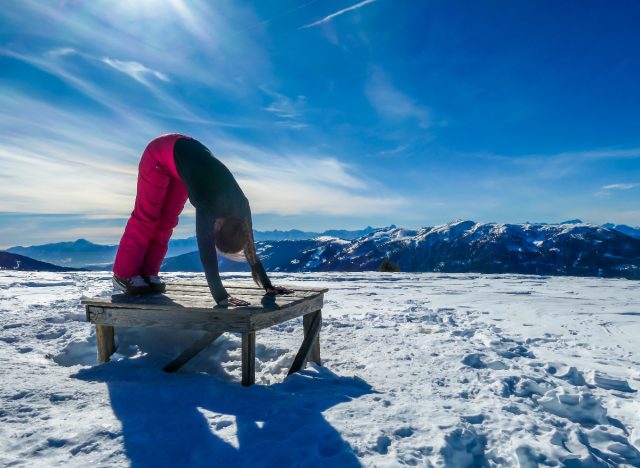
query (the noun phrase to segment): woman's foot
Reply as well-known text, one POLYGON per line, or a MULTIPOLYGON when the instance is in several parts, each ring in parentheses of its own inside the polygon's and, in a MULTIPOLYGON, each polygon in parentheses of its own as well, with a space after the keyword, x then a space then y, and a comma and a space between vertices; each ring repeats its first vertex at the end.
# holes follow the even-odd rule
POLYGON ((136 295, 145 294, 151 292, 151 287, 145 280, 142 276, 135 276, 131 278, 123 278, 113 274, 112 280, 114 288, 123 292, 130 295, 136 295))
POLYGON ((166 290, 166 284, 161 280, 159 276, 155 275, 147 275, 142 277, 146 282, 150 288, 150 292, 155 293, 164 293, 166 290))

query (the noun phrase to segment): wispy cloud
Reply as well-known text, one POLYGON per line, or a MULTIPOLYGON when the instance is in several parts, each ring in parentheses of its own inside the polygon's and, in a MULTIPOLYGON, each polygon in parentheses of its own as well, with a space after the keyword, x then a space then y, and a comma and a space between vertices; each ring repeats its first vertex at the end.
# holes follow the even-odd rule
POLYGON ((306 25, 301 28, 301 29, 314 27, 328 22, 335 18, 348 12, 356 10, 368 4, 375 2, 377 0, 365 0, 346 8, 340 10, 330 14, 319 20, 306 25))
POLYGON ((401 144, 391 149, 385 150, 379 152, 378 155, 383 156, 392 156, 400 154, 404 152, 411 147, 407 144, 401 144))
POLYGON ((535 174, 546 179, 560 179, 575 174, 591 163, 599 161, 633 159, 640 158, 640 148, 615 149, 605 148, 600 148, 592 150, 559 152, 545 154, 541 153, 526 154, 517 156, 491 153, 472 153, 465 155, 469 157, 483 159, 527 168, 530 174, 535 174))
POLYGON ((388 120, 400 122, 409 119, 416 119, 420 128, 429 128, 432 124, 432 119, 430 110, 395 87, 389 78, 383 71, 378 68, 373 68, 371 75, 365 87, 365 93, 369 101, 380 116, 388 120))
POLYGON ((103 57, 101 61, 115 69, 131 77, 142 84, 149 85, 147 78, 148 76, 152 76, 162 81, 169 82, 170 80, 166 74, 150 68, 138 62, 132 61, 126 61, 114 59, 107 57, 103 57))
POLYGON ((602 187, 602 190, 628 190, 640 187, 640 183, 615 183, 617 184, 612 184, 606 185, 602 187))
POLYGON ((265 87, 260 88, 267 96, 270 102, 263 109, 280 119, 276 121, 276 125, 297 129, 306 128, 307 124, 303 122, 303 112, 306 105, 306 97, 302 95, 291 98, 283 94, 271 90, 265 87))
POLYGON ((380 184, 359 174, 357 167, 350 166, 332 157, 323 157, 290 151, 281 154, 273 151, 265 151, 253 146, 231 141, 220 143, 218 152, 237 178, 250 201, 254 213, 263 214, 295 215, 300 214, 323 214, 343 216, 358 216, 391 213, 406 203, 406 199, 389 192, 380 184))

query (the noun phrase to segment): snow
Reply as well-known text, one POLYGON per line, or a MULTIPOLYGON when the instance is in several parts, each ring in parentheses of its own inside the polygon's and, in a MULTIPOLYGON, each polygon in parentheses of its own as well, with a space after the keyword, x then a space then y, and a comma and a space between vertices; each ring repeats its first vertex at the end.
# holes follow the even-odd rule
MULTIPOLYGON (((41 466, 131 465, 142 466, 382 466, 563 465, 567 466, 640 465, 640 313, 637 282, 611 279, 506 275, 346 273, 273 274, 277 284, 304 284, 330 287, 323 312, 322 351, 325 367, 312 367, 285 380, 286 371, 302 338, 302 320, 293 320, 257 334, 257 386, 240 387, 240 337, 227 334, 176 374, 163 374, 160 367, 199 335, 192 331, 117 329, 118 352, 110 363, 96 366, 94 330, 85 320, 80 298, 110 293, 108 273, 28 273, 4 271, 0 273, 0 465, 41 466)), ((166 276, 171 280, 203 277, 197 274, 176 273, 166 276)), ((224 277, 248 279, 241 273, 224 277)))
POLYGON ((321 242, 330 242, 341 245, 347 245, 350 243, 349 240, 347 240, 340 238, 332 236, 319 236, 314 238, 314 240, 321 242))

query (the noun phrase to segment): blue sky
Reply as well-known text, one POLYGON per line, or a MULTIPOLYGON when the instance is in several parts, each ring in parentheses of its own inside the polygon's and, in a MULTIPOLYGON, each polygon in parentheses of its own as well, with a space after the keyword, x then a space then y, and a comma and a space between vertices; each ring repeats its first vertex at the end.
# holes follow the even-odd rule
MULTIPOLYGON (((588 222, 640 224, 640 5, 634 1, 442 1, 398 0, 234 1, 142 0, 42 1, 20 0, 0 13, 0 246, 86 238, 100 242, 117 242, 133 204, 137 162, 147 142, 159 134, 178 131, 198 138, 232 169, 250 200, 256 229, 295 228, 314 230, 396 224, 409 227, 429 226, 459 219, 492 222, 558 221, 578 217, 588 222)), ((175 236, 193 235, 193 210, 187 208, 175 236)))

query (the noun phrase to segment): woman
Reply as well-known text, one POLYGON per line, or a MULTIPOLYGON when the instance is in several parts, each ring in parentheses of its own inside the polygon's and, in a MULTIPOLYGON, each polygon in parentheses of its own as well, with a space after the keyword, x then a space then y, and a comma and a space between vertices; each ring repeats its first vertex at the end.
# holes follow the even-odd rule
POLYGON ((180 134, 166 134, 151 141, 145 150, 140 161, 135 206, 120 242, 113 269, 113 282, 115 287, 129 294, 142 294, 150 292, 164 292, 166 286, 158 276, 161 264, 167 251, 169 239, 187 200, 196 208, 196 232, 200 257, 211 293, 217 304, 225 306, 246 306, 248 302, 230 296, 224 288, 219 275, 216 248, 224 255, 234 258, 243 253, 250 265, 254 281, 269 294, 289 294, 290 290, 272 285, 255 251, 249 203, 230 171, 202 144, 196 140, 180 134))

